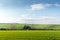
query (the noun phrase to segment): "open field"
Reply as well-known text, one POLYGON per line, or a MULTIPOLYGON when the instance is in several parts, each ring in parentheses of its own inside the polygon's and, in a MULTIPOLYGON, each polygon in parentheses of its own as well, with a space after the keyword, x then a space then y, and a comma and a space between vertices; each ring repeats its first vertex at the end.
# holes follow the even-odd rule
MULTIPOLYGON (((32 28, 39 29, 49 29, 47 30, 0 30, 0 40, 60 40, 60 29, 60 24, 26 24, 32 28), (50 29, 59 29, 59 30, 48 30, 50 29)), ((12 24, 7 24, 9 23, 5 24, 0 24, 0 29, 4 28, 7 29, 5 28, 10 29, 23 29, 24 25, 27 25, 25 24, 14 24, 16 23, 12 24)))
POLYGON ((0 30, 0 40, 60 40, 60 30, 0 30))
MULTIPOLYGON (((60 24, 26 24, 29 26, 34 29, 60 29, 60 24)), ((25 24, 19 24, 15 23, 17 24, 13 23, 8 24, 10 23, 5 24, 7 23, 3 24, 4 23, 0 24, 0 28, 5 28, 9 29, 13 28, 18 29, 23 29, 24 25, 27 25, 25 24)))

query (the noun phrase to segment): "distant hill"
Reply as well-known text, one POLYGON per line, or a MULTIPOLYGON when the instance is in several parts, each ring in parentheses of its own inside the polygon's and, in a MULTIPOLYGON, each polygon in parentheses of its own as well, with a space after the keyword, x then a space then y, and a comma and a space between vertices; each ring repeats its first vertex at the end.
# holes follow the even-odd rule
POLYGON ((60 29, 60 24, 24 24, 12 23, 0 23, 0 28, 13 29, 21 29, 25 26, 23 25, 28 25, 29 26, 33 29, 60 29))

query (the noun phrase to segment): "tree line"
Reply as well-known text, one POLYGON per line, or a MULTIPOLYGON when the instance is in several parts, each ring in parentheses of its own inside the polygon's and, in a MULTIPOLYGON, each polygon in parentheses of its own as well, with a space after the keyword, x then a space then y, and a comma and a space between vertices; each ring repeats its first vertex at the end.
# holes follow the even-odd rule
POLYGON ((48 27, 41 29, 42 28, 39 29, 33 28, 31 27, 32 26, 24 25, 22 29, 16 29, 16 26, 11 26, 11 28, 0 28, 0 30, 55 30, 54 27, 58 26, 56 25, 52 25, 48 27))

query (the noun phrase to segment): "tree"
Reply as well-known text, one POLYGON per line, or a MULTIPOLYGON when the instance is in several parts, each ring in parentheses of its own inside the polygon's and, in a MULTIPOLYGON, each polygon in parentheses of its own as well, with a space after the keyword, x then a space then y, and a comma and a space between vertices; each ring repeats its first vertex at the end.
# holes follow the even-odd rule
POLYGON ((30 30, 32 28, 30 26, 24 25, 23 29, 26 30, 30 30))
POLYGON ((6 28, 0 28, 0 30, 6 30, 6 28))

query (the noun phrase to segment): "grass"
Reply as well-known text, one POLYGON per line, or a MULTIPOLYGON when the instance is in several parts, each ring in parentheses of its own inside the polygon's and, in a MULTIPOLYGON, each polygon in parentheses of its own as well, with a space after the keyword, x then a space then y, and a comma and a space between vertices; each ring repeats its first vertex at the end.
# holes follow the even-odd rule
POLYGON ((60 30, 0 30, 0 40, 60 40, 60 30))
MULTIPOLYGON (((0 40, 60 40, 60 30, 0 30, 0 40)), ((58 24, 28 24, 29 26, 33 28, 39 29, 42 28, 40 29, 45 28, 51 28, 60 29, 60 24, 56 25, 58 24)), ((24 26, 24 24, 0 24, 0 28, 10 28, 14 26, 18 29, 22 29, 24 26)))
MULTIPOLYGON (((48 28, 55 29, 60 29, 60 24, 26 24, 32 28, 39 29, 47 29, 45 28, 50 29, 48 28)), ((1 23, 0 26, 0 28, 12 28, 14 25, 16 28, 17 29, 22 29, 23 28, 25 24, 18 24, 12 23, 8 24, 10 23, 4 23, 6 24, 1 23)))

